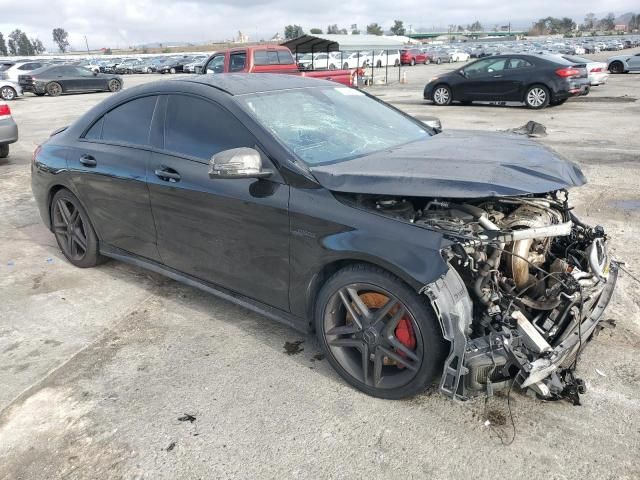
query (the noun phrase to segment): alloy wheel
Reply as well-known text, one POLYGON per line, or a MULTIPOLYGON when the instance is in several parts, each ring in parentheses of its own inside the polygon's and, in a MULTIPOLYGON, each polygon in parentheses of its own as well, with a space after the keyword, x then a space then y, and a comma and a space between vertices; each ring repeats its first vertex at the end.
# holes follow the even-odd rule
POLYGON ((120 82, 118 80, 114 79, 110 80, 108 85, 111 92, 116 92, 120 90, 121 86, 120 82))
POLYGON ((62 88, 59 83, 53 82, 47 86, 47 93, 51 96, 57 96, 61 94, 62 92, 62 88))
POLYGON ((438 87, 435 91, 433 95, 434 102, 440 105, 445 105, 449 103, 450 99, 450 93, 448 88, 444 87, 438 87))
POLYGON ((53 212, 53 228, 59 244, 66 256, 71 259, 78 261, 82 260, 86 254, 87 250, 87 228, 83 220, 78 207, 72 202, 65 198, 59 198, 56 203, 53 212))
POLYGON ((9 101, 15 99, 16 95, 15 91, 12 87, 6 86, 0 90, 0 97, 1 99, 9 101))
POLYGON ((534 108, 542 106, 545 102, 547 98, 547 93, 543 88, 539 87, 534 87, 528 92, 527 97, 527 103, 534 108))
POLYGON ((394 295, 374 285, 358 283, 347 285, 332 295, 326 307, 323 320, 324 336, 330 353, 338 363, 350 376, 368 386, 381 389, 394 389, 402 387, 411 382, 422 366, 423 350, 422 337, 417 323, 405 305, 394 295))

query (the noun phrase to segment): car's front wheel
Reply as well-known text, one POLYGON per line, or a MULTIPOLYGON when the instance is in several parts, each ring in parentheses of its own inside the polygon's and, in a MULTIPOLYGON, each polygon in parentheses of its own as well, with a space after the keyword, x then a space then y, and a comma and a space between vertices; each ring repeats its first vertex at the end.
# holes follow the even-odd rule
POLYGON ((545 107, 549 104, 550 100, 549 90, 545 86, 541 85, 532 85, 527 91, 525 95, 524 102, 526 106, 532 109, 541 109, 545 107))
POLYGON ((17 93, 15 89, 9 86, 5 86, 0 89, 0 97, 2 100, 9 101, 13 100, 17 97, 17 93))
POLYGON ((9 153, 9 145, 7 144, 4 144, 0 145, 0 159, 3 159, 8 157, 9 153))
POLYGON ((87 214, 76 197, 70 191, 63 189, 54 194, 51 204, 51 221, 54 234, 59 247, 69 262, 80 268, 90 268, 100 263, 105 259, 99 253, 98 240, 87 214))
POLYGON ((450 88, 446 85, 438 85, 434 90, 432 98, 434 103, 442 106, 449 105, 452 101, 452 93, 450 88))
POLYGON ((317 335, 330 363, 349 384, 372 396, 391 399, 400 399, 422 392, 429 386, 441 369, 446 347, 438 323, 430 307, 420 295, 395 276, 374 266, 362 264, 354 264, 339 271, 329 278, 321 290, 316 302, 315 317, 317 335))

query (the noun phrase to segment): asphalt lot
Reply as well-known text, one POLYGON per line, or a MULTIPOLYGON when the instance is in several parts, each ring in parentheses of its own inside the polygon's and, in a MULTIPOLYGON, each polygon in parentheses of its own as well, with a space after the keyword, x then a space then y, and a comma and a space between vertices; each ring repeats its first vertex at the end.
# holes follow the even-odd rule
MULTIPOLYGON (((640 286, 624 274, 605 318, 615 320, 617 328, 605 331, 585 349, 577 371, 590 388, 578 408, 568 403, 545 403, 517 393, 510 395, 517 436, 510 446, 501 445, 513 436, 505 395, 456 404, 431 391, 407 401, 384 401, 368 397, 348 387, 321 357, 314 339, 231 304, 159 276, 113 261, 91 270, 78 270, 64 260, 52 235, 42 225, 30 192, 29 164, 33 150, 55 128, 66 125, 109 94, 103 93, 38 98, 31 95, 10 104, 22 138, 0 167, 0 479, 38 479, 337 478, 392 477, 417 478, 640 479, 640 286), (283 344, 302 340, 301 352, 287 355, 283 344), (195 421, 178 420, 186 414, 194 415, 195 421)), ((485 105, 436 107, 422 100, 422 87, 429 78, 452 67, 431 65, 406 68, 408 84, 370 87, 369 91, 415 116, 438 115, 445 129, 507 130, 533 120, 546 125, 548 136, 538 140, 582 165, 590 183, 572 194, 577 213, 586 221, 607 226, 614 254, 640 277, 640 185, 640 74, 611 76, 608 85, 594 88, 589 96, 571 100, 561 106, 534 112, 518 106, 485 105)), ((125 76, 125 86, 169 77, 125 76)))

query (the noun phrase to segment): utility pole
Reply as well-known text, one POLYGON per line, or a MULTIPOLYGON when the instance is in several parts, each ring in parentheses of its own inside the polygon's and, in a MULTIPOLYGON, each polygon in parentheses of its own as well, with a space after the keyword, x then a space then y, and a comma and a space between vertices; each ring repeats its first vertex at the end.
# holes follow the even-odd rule
POLYGON ((86 35, 84 36, 86 47, 88 54, 90 54, 90 50, 88 44, 87 36, 86 35))

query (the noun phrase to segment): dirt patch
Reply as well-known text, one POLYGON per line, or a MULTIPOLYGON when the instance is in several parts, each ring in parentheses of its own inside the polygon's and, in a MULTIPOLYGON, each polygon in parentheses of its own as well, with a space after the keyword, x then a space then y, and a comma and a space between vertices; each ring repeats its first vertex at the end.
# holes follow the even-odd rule
POLYGON ((506 425, 507 421, 507 415, 502 411, 498 409, 492 408, 487 410, 485 416, 488 421, 495 426, 502 426, 506 425))
POLYGON ((286 341, 284 345, 284 350, 287 355, 293 355, 298 354, 304 350, 303 348, 299 348, 301 347, 299 346, 305 342, 303 340, 300 340, 291 342, 286 341))

